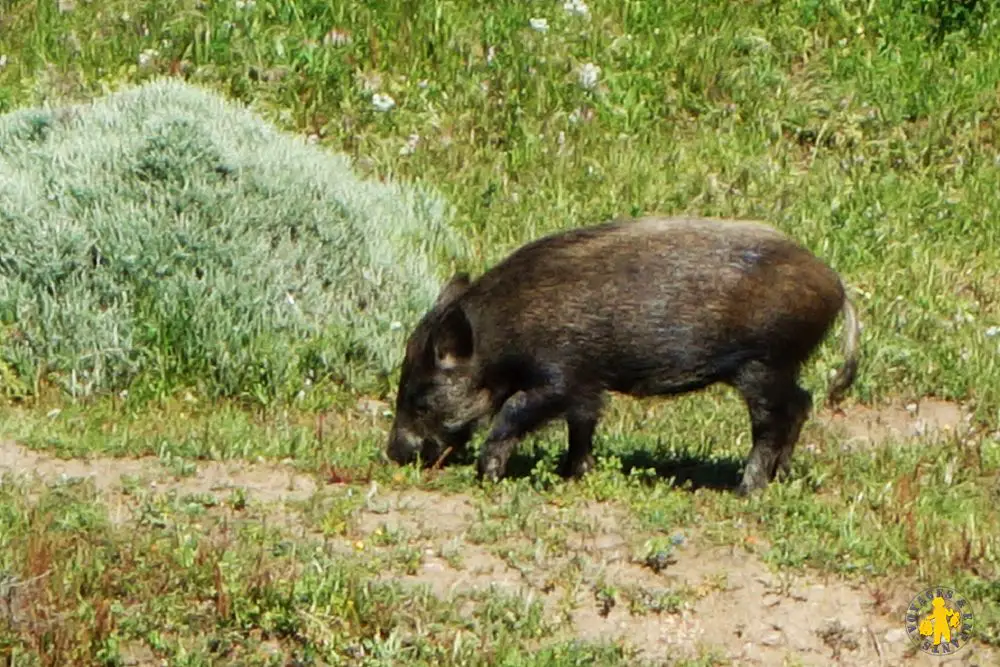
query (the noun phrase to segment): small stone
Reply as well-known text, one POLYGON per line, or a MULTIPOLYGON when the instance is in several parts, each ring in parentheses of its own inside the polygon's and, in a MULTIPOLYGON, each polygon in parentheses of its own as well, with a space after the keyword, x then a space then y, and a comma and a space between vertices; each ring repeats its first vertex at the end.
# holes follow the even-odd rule
POLYGON ((783 642, 781 634, 777 632, 772 632, 763 637, 760 641, 760 643, 766 646, 777 646, 783 642))
POLYGON ((884 638, 886 642, 892 644, 901 642, 906 639, 907 635, 905 630, 901 628, 896 628, 885 632, 884 638))

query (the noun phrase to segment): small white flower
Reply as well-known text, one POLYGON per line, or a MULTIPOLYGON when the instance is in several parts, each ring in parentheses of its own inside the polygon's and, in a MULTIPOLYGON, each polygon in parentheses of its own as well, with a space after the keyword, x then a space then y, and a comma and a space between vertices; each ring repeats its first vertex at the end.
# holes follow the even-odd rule
POLYGON ((1000 326, 989 326, 985 331, 985 335, 988 337, 994 337, 1000 335, 1000 326))
POLYGON ((290 305, 295 305, 295 301, 294 297, 290 292, 286 292, 286 302, 290 305))
POLYGON ((580 16, 587 16, 589 13, 589 8, 583 0, 567 0, 563 4, 563 9, 568 13, 580 16))
POLYGON ((530 27, 535 30, 543 33, 548 31, 548 21, 544 18, 533 18, 529 20, 530 27))
POLYGON ((5 54, 0 54, 0 70, 1 70, 6 67, 6 66, 8 62, 8 56, 5 54))
POLYGON ((401 322, 397 321, 394 321, 390 323, 390 330, 395 331, 402 329, 403 326, 401 322))
POLYGON ((487 51, 486 60, 487 64, 491 64, 495 57, 495 46, 490 46, 487 51))
POLYGON ((138 59, 138 63, 140 67, 145 68, 151 66, 156 57, 159 55, 158 51, 154 49, 146 49, 139 54, 138 59))
POLYGON ((568 115, 568 120, 571 124, 575 124, 580 122, 582 115, 580 109, 575 109, 568 115))
POLYGON ((420 89, 424 89, 428 88, 429 85, 429 81, 425 79, 419 81, 417 85, 420 89))
POLYGON ((409 136, 404 146, 400 148, 399 155, 409 155, 414 153, 418 144, 420 139, 419 135, 414 133, 409 136))
POLYGON ((601 68, 591 63, 586 63, 580 68, 579 75, 579 82, 582 87, 586 89, 593 89, 597 84, 600 74, 601 68))
POLYGON ((250 10, 254 8, 255 4, 255 0, 235 0, 235 5, 237 10, 250 10))
POLYGON ((388 95, 380 93, 375 93, 372 97, 372 103, 376 110, 382 112, 390 111, 395 105, 395 100, 388 95))

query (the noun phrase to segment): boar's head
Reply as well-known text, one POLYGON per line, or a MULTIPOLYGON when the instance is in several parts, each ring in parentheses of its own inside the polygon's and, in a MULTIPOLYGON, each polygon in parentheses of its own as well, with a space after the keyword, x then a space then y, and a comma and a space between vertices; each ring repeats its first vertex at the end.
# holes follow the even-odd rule
POLYGON ((419 456, 425 465, 434 464, 447 449, 461 451, 467 446, 477 422, 489 411, 488 393, 478 387, 472 325, 458 300, 470 285, 468 274, 458 273, 443 287, 433 307, 418 324, 408 339, 397 395, 394 421, 388 442, 387 455, 392 461, 402 464, 413 462, 419 456))

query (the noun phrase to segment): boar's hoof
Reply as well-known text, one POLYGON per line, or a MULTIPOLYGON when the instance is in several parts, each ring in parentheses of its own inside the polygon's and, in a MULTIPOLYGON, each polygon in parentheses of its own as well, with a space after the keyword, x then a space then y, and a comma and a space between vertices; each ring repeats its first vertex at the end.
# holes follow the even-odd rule
POLYGON ((737 486, 734 492, 736 496, 743 498, 748 497, 755 492, 763 490, 767 485, 767 483, 759 483, 751 482, 745 479, 737 486))
POLYGON ((557 472, 561 476, 566 479, 578 479, 582 477, 595 467, 596 464, 593 456, 589 454, 583 457, 577 458, 566 457, 560 465, 557 472))
POLYGON ((477 467, 477 476, 482 481, 498 482, 503 475, 503 465, 499 459, 495 457, 483 457, 479 459, 477 467))

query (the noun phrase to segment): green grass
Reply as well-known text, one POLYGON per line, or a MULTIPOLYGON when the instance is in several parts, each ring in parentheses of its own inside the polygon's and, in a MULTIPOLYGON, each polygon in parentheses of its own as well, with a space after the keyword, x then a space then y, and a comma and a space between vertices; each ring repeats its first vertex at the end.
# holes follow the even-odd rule
MULTIPOLYGON (((455 267, 480 272, 520 244, 546 232, 624 214, 682 213, 763 218, 790 233, 834 266, 858 295, 863 361, 853 397, 867 403, 931 396, 965 402, 975 413, 971 437, 849 451, 819 426, 806 431, 816 448, 796 452, 793 480, 745 502, 708 487, 688 492, 645 470, 655 467, 706 483, 731 475, 747 452, 748 424, 738 397, 721 389, 663 404, 616 401, 600 429, 601 468, 580 484, 566 485, 552 475, 565 433, 558 427, 530 440, 512 464, 519 476, 494 489, 479 489, 467 465, 432 474, 388 466, 381 457, 387 419, 358 415, 353 409, 362 389, 390 400, 402 334, 373 338, 381 319, 354 315, 333 335, 239 336, 222 301, 201 312, 204 328, 137 340, 155 353, 125 359, 106 384, 112 395, 68 396, 74 375, 109 319, 78 327, 63 348, 39 325, 26 340, 21 329, 44 314, 80 318, 94 311, 85 297, 49 303, 39 289, 60 246, 73 258, 92 236, 145 238, 159 223, 155 207, 138 207, 147 228, 126 217, 87 228, 70 207, 58 217, 46 210, 45 188, 87 184, 91 172, 32 167, 3 140, 0 163, 0 210, 19 214, 0 234, 36 274, 12 273, 0 249, 0 302, 26 304, 0 314, 0 387, 17 399, 0 418, 0 433, 62 456, 152 454, 180 473, 206 460, 290 459, 301 469, 347 480, 360 493, 368 484, 467 493, 484 509, 473 536, 512 563, 531 563, 535 538, 561 554, 570 529, 548 520, 542 507, 619 500, 660 552, 679 531, 724 544, 765 539, 764 558, 780 569, 818 568, 856 580, 954 585, 976 605, 981 639, 1000 645, 1000 334, 1000 193, 1000 100, 1000 13, 993 3, 795 0, 784 2, 590 2, 587 17, 567 13, 560 2, 219 2, 66 2, 13 0, 0 8, 0 107, 4 132, 56 114, 26 109, 90 100, 129 85, 174 75, 244 104, 279 129, 311 138, 274 167, 248 143, 241 149, 267 173, 311 170, 320 189, 342 180, 377 191, 380 178, 423 189, 444 202, 440 215, 412 215, 410 230, 448 218, 470 250, 464 257, 402 245, 369 253, 386 267, 403 264, 389 291, 372 295, 373 306, 394 322, 400 301, 412 310, 455 267), (581 86, 581 68, 589 62, 601 68, 594 88, 581 86), (204 331, 214 332, 229 354, 207 355, 204 331), (42 230, 65 232, 66 246, 43 243, 42 230), (379 351, 352 357, 351 335, 379 351), (246 361, 275 354, 270 375, 246 361), (376 91, 396 102, 384 113, 372 104, 376 91), (304 384, 309 363, 329 381, 304 384), (545 32, 532 29, 531 18, 546 18, 545 32), (307 351, 339 350, 327 359, 307 351)), ((370 583, 367 560, 317 555, 311 542, 273 535, 249 520, 224 548, 177 507, 151 508, 164 518, 129 529, 109 523, 103 504, 76 487, 33 494, 4 487, 0 510, 3 568, 21 581, 50 570, 35 625, 0 625, 0 646, 24 665, 45 662, 45 655, 107 664, 139 643, 178 664, 208 664, 230 649, 254 654, 262 631, 305 663, 364 648, 367 664, 483 664, 485 644, 495 665, 626 664, 630 657, 566 643, 535 652, 522 647, 545 629, 509 600, 480 599, 472 627, 450 607, 420 594, 370 583), (229 593, 220 610, 213 568, 217 561, 229 593), (405 641, 383 629, 399 625, 413 631, 405 641), (64 631, 51 630, 53 618, 69 618, 64 631), (96 614, 117 620, 105 631, 96 614)), ((255 303, 243 275, 280 275, 296 258, 323 255, 323 249, 304 246, 278 258, 253 253, 250 228, 238 226, 243 242, 227 246, 240 267, 228 278, 231 298, 255 303)), ((331 215, 328 205, 300 202, 298 181, 285 173, 279 198, 258 200, 260 217, 276 229, 303 215, 331 215)), ((165 282, 131 304, 135 327, 165 322, 181 302, 165 282)), ((348 539, 354 504, 344 501, 305 512, 318 534, 348 539)), ((805 372, 805 383, 819 395, 840 359, 839 341, 831 338, 805 372)), ((247 202, 203 178, 200 193, 219 199, 201 219, 225 218, 247 202)), ((393 571, 405 571, 416 547, 411 535, 384 535, 393 571)), ((618 590, 619 604, 672 609, 677 600, 618 590)), ((317 288, 318 312, 328 313, 339 295, 317 288)), ((359 204, 361 237, 381 218, 359 204)), ((214 112, 196 112, 204 127, 223 127, 214 112)), ((75 280, 99 286, 100 275, 78 269, 75 280)), ((272 323, 266 309, 248 321, 272 323)))
MULTIPOLYGON (((4 543, 2 567, 6 573, 30 563, 24 577, 7 575, 3 583, 11 588, 11 620, 33 644, 14 641, 9 633, 0 633, 0 647, 18 664, 79 664, 80 658, 116 665, 142 643, 177 664, 199 665, 225 659, 233 664, 287 664, 268 660, 261 638, 287 643, 288 657, 306 665, 331 656, 370 655, 369 664, 468 665, 483 649, 501 664, 528 664, 528 654, 519 644, 538 637, 544 626, 536 613, 521 616, 520 601, 491 595, 474 601, 472 618, 459 618, 452 608, 427 593, 371 580, 387 564, 362 557, 350 558, 325 550, 321 544, 290 543, 280 531, 248 519, 229 526, 205 517, 177 498, 158 497, 143 516, 153 516, 138 533, 113 525, 87 484, 47 488, 31 503, 20 486, 6 484, 0 494, 0 518, 4 543), (434 631, 428 636, 420 629, 422 623, 434 631)), ((567 664, 556 660, 612 659, 608 664, 628 664, 611 649, 556 645, 531 658, 530 664, 567 664)))
MULTIPOLYGON (((143 81, 172 71, 248 103, 284 128, 317 136, 322 145, 344 151, 373 173, 429 183, 456 208, 456 219, 478 252, 467 268, 481 269, 536 234, 616 215, 659 211, 762 217, 790 232, 833 264, 861 294, 866 359, 857 394, 865 400, 902 393, 976 398, 981 416, 995 417, 1000 403, 997 340, 983 333, 998 322, 996 283, 990 279, 1000 243, 994 187, 999 174, 994 83, 1000 71, 993 11, 935 42, 933 6, 924 14, 911 3, 840 4, 816 2, 718 4, 596 4, 587 18, 566 14, 558 4, 502 3, 489 12, 447 3, 252 3, 241 9, 234 3, 161 2, 127 10, 124 3, 77 3, 73 11, 59 12, 53 3, 18 2, 6 12, 0 47, 9 60, 0 75, 6 106, 89 96, 127 81, 143 81), (602 68, 596 89, 581 88, 576 71, 590 61, 602 68), (397 106, 381 114, 370 101, 374 90, 394 97, 397 106), (529 28, 530 17, 549 19, 545 34, 529 28), (350 37, 345 45, 325 37, 332 29, 350 37), (400 155, 412 134, 419 137, 412 154, 400 155), (112 47, 94 46, 101 35, 115 35, 112 47)), ((820 371, 836 362, 828 345, 818 361, 820 371)))

